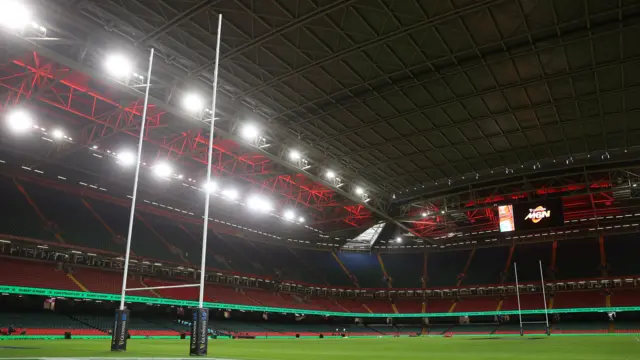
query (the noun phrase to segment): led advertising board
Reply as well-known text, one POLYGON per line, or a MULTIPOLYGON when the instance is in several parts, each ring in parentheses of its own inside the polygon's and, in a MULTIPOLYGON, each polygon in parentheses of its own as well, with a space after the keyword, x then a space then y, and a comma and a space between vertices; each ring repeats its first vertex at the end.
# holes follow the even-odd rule
POLYGON ((564 222, 563 208, 561 199, 548 199, 540 201, 499 206, 500 232, 528 230, 534 230, 562 226, 564 222))

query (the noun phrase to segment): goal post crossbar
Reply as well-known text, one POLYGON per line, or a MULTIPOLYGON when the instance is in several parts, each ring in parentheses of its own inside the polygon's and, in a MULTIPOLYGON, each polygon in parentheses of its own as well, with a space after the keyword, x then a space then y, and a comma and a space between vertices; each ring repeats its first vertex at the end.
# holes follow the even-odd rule
POLYGON ((140 291, 151 290, 166 289, 179 288, 200 287, 200 284, 185 284, 181 285, 161 286, 151 287, 131 288, 126 288, 125 291, 140 291))

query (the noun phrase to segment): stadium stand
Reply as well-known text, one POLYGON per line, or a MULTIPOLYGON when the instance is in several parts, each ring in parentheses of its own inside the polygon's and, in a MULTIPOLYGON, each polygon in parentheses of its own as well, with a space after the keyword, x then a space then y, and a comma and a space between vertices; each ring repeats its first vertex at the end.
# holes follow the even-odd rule
POLYGON ((465 285, 479 285, 496 284, 500 283, 502 273, 508 258, 509 248, 507 247, 493 247, 489 248, 478 248, 464 277, 462 284, 465 285))
POLYGON ((65 273, 62 269, 57 269, 52 263, 24 260, 19 260, 7 258, 2 258, 2 271, 0 271, 0 284, 6 285, 30 287, 44 287, 67 290, 81 290, 65 273))
POLYGON ((640 242, 638 242, 636 235, 618 235, 605 238, 606 259, 608 266, 608 271, 610 276, 621 276, 640 275, 640 262, 637 261, 637 255, 640 251, 640 242))
MULTIPOLYGON (((258 305, 284 308, 373 313, 468 312, 518 309, 514 292, 497 295, 472 295, 468 289, 502 283, 509 284, 515 280, 513 270, 503 274, 509 258, 510 247, 490 247, 471 250, 429 253, 426 262, 426 289, 444 291, 424 299, 415 293, 414 297, 378 297, 356 298, 351 294, 318 296, 233 284, 206 284, 205 301, 246 305, 258 305), (467 288, 466 293, 449 293, 460 285, 467 288)), ((212 232, 207 262, 211 268, 229 274, 333 288, 360 289, 370 288, 397 291, 422 289, 426 255, 422 253, 358 253, 321 251, 272 245, 212 232)), ((6 188, 7 197, 17 206, 11 212, 3 208, 4 219, 0 224, 0 231, 6 235, 37 240, 43 243, 59 244, 63 241, 69 245, 121 254, 127 225, 126 213, 124 205, 91 199, 79 199, 29 183, 17 183, 0 176, 0 187, 6 188)), ((556 267, 549 265, 553 254, 552 243, 516 245, 511 261, 518 263, 519 282, 538 284, 540 279, 539 259, 546 263, 543 269, 548 280, 562 280, 568 289, 548 293, 547 306, 557 309, 581 307, 636 306, 640 303, 640 289, 617 289, 585 288, 586 280, 601 277, 604 269, 611 275, 630 276, 640 274, 640 269, 628 249, 638 248, 631 235, 605 238, 607 265, 602 267, 597 240, 558 242, 556 267)), ((3 257, 0 284, 107 293, 120 293, 122 271, 42 260, 3 257)), ((151 214, 138 214, 134 229, 133 256, 173 264, 198 264, 200 257, 200 229, 192 224, 182 224, 151 214)), ((63 334, 67 329, 77 334, 102 334, 111 327, 111 315, 73 314, 66 316, 50 315, 40 324, 35 324, 28 314, 15 318, 4 317, 2 322, 14 322, 33 334, 63 334)), ((274 323, 256 325, 255 320, 246 322, 216 318, 211 326, 235 334, 259 334, 263 336, 330 333, 335 331, 334 325, 274 323)), ((166 317, 138 317, 132 324, 132 334, 150 336, 167 335, 174 336, 187 329, 186 325, 166 317)), ((513 323, 498 325, 429 325, 424 332, 462 334, 508 334, 518 330, 513 323)), ((602 325, 592 326, 577 322, 559 322, 552 325, 556 333, 627 331, 637 331, 633 322, 623 323, 616 327, 602 325)), ((193 283, 195 279, 166 274, 155 276, 134 274, 128 280, 129 287, 161 286, 193 283)), ((370 326, 349 327, 352 334, 380 335, 421 333, 422 327, 370 326)), ((140 296, 195 300, 199 297, 197 287, 136 292, 140 296)), ((543 308, 542 294, 524 292, 520 296, 522 310, 543 308)), ((530 326, 527 332, 540 333, 543 329, 530 326)))
POLYGON ((3 203, 11 204, 11 206, 4 206, 0 207, 0 213, 2 217, 0 221, 0 230, 2 233, 45 241, 58 242, 51 231, 46 230, 52 226, 46 223, 42 218, 40 218, 35 210, 28 202, 25 196, 19 189, 12 179, 0 175, 0 189, 2 189, 2 199, 3 203))
MULTIPOLYGON (((421 277, 422 279, 424 257, 422 253, 409 253, 405 254, 380 254, 388 274, 392 280, 392 286, 395 288, 418 288, 422 287, 421 277)), ((384 287, 383 283, 380 287, 384 287)))
POLYGON ((427 287, 435 288, 440 287, 455 286, 460 276, 463 272, 465 264, 469 256, 469 251, 459 251, 457 252, 444 252, 435 256, 430 257, 428 262, 427 269, 428 274, 427 281, 427 287))
POLYGON ((118 253, 124 252, 124 243, 118 244, 109 232, 83 204, 81 199, 65 196, 55 190, 48 189, 26 182, 21 184, 46 218, 56 224, 60 230, 60 235, 67 243, 83 246, 94 249, 98 249, 110 251, 118 253), (62 207, 65 211, 59 211, 62 207))

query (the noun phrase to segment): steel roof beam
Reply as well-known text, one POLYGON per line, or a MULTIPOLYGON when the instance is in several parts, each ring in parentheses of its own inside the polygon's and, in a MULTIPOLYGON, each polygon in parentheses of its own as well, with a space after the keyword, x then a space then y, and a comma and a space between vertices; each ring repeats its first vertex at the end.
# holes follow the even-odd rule
MULTIPOLYGON (((222 55, 220 61, 224 62, 238 55, 263 44, 279 35, 292 30, 337 9, 347 6, 357 1, 358 0, 341 0, 317 9, 281 27, 271 31, 222 55)), ((216 63, 214 61, 210 61, 192 71, 190 76, 195 77, 201 74, 216 63)))
POLYGON ((415 24, 365 42, 354 47, 349 48, 329 56, 303 66, 293 71, 274 78, 260 85, 242 93, 237 96, 241 98, 263 90, 268 87, 292 77, 300 74, 310 69, 322 66, 334 60, 342 58, 350 54, 363 50, 380 43, 392 40, 408 33, 431 25, 435 25, 467 13, 483 9, 504 1, 506 0, 485 0, 480 2, 457 9, 448 13, 425 20, 415 24))
POLYGON ((220 0, 203 0, 186 11, 180 14, 159 28, 146 35, 137 41, 135 45, 142 45, 155 40, 159 37, 178 26, 185 21, 189 19, 193 16, 207 9, 212 6, 220 0))
MULTIPOLYGON (((31 51, 37 52, 44 56, 70 68, 75 69, 95 79, 102 79, 108 81, 115 88, 132 96, 141 96, 141 92, 125 85, 111 80, 106 75, 50 49, 42 46, 16 35, 12 35, 19 45, 31 51)), ((360 204, 368 210, 385 220, 393 222, 405 231, 412 232, 409 228, 394 219, 384 211, 363 201, 363 200, 355 195, 340 188, 335 188, 324 179, 319 176, 300 169, 281 157, 268 152, 263 148, 251 148, 256 152, 260 153, 269 159, 281 165, 286 168, 301 174, 315 182, 332 189, 343 197, 355 203, 360 204)), ((155 105, 169 112, 185 121, 191 122, 195 120, 174 106, 154 97, 150 97, 150 103, 155 105)), ((247 144, 246 141, 223 129, 216 129, 218 134, 239 144, 247 144)))
MULTIPOLYGON (((338 158, 311 146, 307 143, 292 135, 288 128, 282 128, 273 123, 266 123, 267 116, 255 109, 255 105, 248 104, 237 101, 222 89, 219 89, 222 107, 226 104, 232 104, 235 110, 241 105, 246 111, 257 115, 255 120, 265 129, 280 137, 274 139, 282 145, 296 146, 305 151, 315 167, 339 167, 341 176, 345 181, 362 184, 373 193, 378 193, 385 198, 389 197, 377 185, 357 176, 353 171, 347 170, 343 163, 337 163, 338 158)), ((96 36, 110 43, 122 43, 122 38, 135 43, 135 39, 130 38, 127 34, 120 33, 117 29, 113 29, 110 33, 117 33, 118 38, 107 32, 97 24, 102 24, 101 20, 81 12, 75 11, 70 15, 77 15, 72 17, 72 24, 80 24, 85 28, 94 31, 96 36)), ((164 56, 158 52, 157 55, 166 61, 158 61, 153 69, 157 68, 172 79, 183 80, 188 77, 189 70, 180 65, 177 65, 171 61, 171 56, 164 56)), ((50 7, 49 11, 52 16, 56 16, 60 22, 69 22, 69 12, 62 13, 55 7, 50 7)), ((198 89, 204 91, 210 91, 210 80, 202 76, 198 78, 203 82, 198 84, 198 89)), ((139 49, 129 48, 130 52, 139 53, 139 49)), ((221 109, 218 110, 226 116, 232 117, 221 109)), ((164 79, 167 85, 171 80, 164 79)), ((144 57, 140 53, 138 57, 144 57)))

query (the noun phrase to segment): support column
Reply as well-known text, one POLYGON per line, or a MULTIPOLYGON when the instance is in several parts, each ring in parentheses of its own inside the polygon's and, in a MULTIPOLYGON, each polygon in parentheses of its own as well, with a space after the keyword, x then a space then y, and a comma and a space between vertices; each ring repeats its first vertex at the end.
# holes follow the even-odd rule
POLYGON ((601 268, 601 276, 603 277, 607 277, 608 275, 606 256, 606 253, 604 243, 604 238, 601 234, 599 237, 600 264, 601 268))
POLYGON ((427 284, 427 279, 428 273, 427 268, 428 270, 427 264, 428 266, 428 252, 425 251, 424 254, 423 268, 422 283, 422 288, 425 289, 427 284))
POLYGON ((510 248, 508 258, 506 262, 501 281, 501 285, 502 284, 506 281, 511 265, 513 256, 515 249, 515 242, 510 248))
POLYGON ((465 276, 466 276, 467 272, 476 251, 476 248, 474 247, 471 252, 468 258, 462 273, 463 277, 459 278, 456 286, 460 286, 463 281, 465 276))
POLYGON ((384 277, 388 280, 387 281, 388 288, 392 288, 393 287, 392 284, 393 279, 390 277, 386 269, 382 258, 380 253, 378 252, 377 251, 376 255, 384 277))

